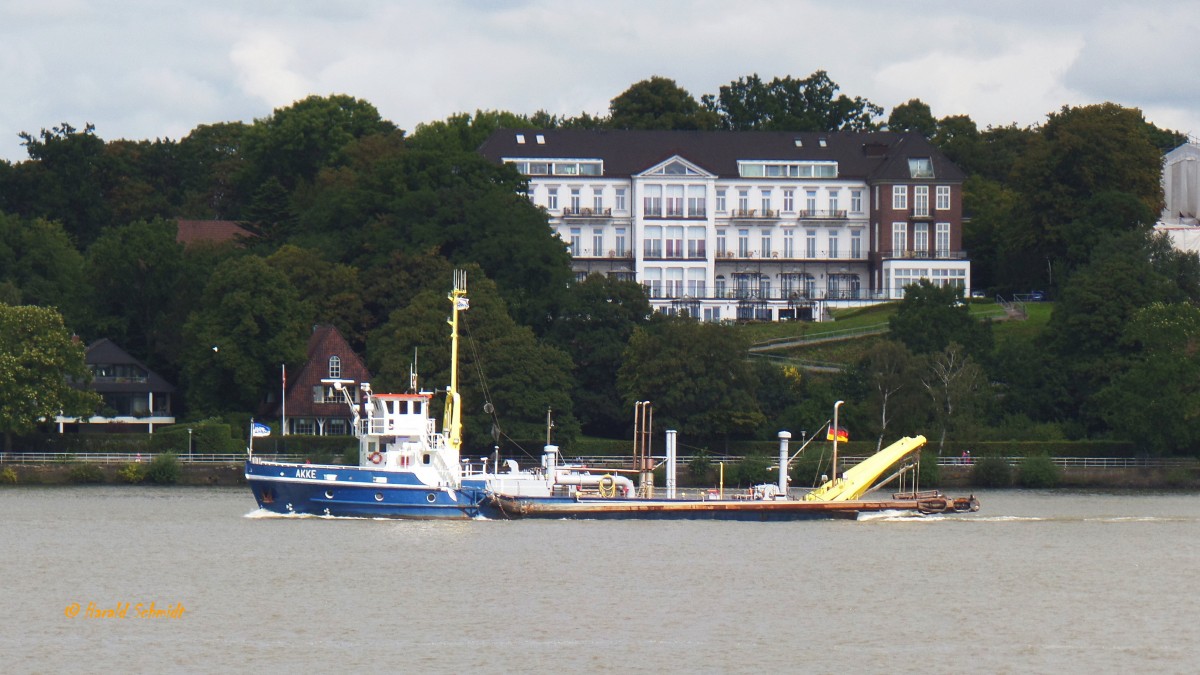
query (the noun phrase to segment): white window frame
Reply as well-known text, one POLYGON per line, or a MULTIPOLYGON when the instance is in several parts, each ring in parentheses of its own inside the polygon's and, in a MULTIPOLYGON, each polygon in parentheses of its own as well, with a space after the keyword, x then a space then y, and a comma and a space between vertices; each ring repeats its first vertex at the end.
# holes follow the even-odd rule
POLYGON ((948 257, 950 253, 950 237, 951 225, 947 222, 936 223, 935 246, 935 254, 939 257, 948 257))
POLYGON ((914 192, 913 197, 913 215, 917 217, 929 216, 929 187, 926 185, 918 185, 913 188, 914 192))
POLYGON ((896 257, 902 257, 906 256, 908 250, 907 231, 907 222, 894 222, 892 225, 892 254, 896 257))
POLYGON ((935 208, 940 211, 949 210, 951 207, 951 190, 950 186, 936 186, 936 201, 935 208))

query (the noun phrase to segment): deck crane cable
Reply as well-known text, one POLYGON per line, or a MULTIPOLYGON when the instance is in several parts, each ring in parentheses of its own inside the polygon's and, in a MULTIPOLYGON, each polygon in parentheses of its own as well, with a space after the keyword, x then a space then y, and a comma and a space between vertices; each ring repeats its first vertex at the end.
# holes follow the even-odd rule
POLYGON ((469 322, 464 314, 459 316, 466 333, 466 342, 471 352, 472 358, 484 397, 484 412, 491 417, 493 426, 493 439, 498 442, 499 438, 503 438, 511 443, 521 451, 527 458, 538 459, 533 454, 505 433, 500 425, 499 419, 494 405, 491 400, 491 396, 486 377, 483 370, 477 347, 477 343, 472 334, 469 322))

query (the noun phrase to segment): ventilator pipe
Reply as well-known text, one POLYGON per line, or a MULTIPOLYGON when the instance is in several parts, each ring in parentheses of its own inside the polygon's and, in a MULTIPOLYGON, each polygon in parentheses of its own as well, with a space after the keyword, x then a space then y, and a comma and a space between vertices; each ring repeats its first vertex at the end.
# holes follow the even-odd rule
POLYGON ((557 468, 557 456, 560 446, 548 444, 544 446, 544 453, 542 459, 542 465, 549 475, 553 475, 554 470, 557 468))
POLYGON ((779 450, 779 481, 778 485, 779 493, 785 496, 788 494, 788 480, 789 441, 791 437, 790 431, 782 430, 777 434, 780 441, 779 450))
POLYGON ((677 447, 677 430, 666 430, 666 477, 667 499, 673 499, 676 495, 677 447))
POLYGON ((519 467, 517 461, 513 459, 505 460, 505 464, 511 473, 515 474, 519 472, 519 467))

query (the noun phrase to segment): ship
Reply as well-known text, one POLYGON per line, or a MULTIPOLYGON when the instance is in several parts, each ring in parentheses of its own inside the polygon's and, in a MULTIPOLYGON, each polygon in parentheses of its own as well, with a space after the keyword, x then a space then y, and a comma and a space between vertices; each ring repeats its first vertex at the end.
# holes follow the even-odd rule
MULTIPOLYGON (((968 512, 980 508, 975 497, 949 498, 936 491, 899 493, 887 499, 863 499, 888 469, 916 453, 926 440, 921 436, 902 439, 799 497, 789 491, 787 432, 780 432, 780 475, 778 485, 764 484, 740 494, 677 498, 672 489, 662 498, 618 472, 562 463, 558 447, 547 440, 539 465, 523 468, 513 459, 462 457, 462 404, 458 390, 459 314, 469 308, 465 272, 456 269, 450 294, 450 381, 446 387, 440 429, 433 411, 435 392, 418 389, 415 375, 407 393, 375 393, 369 383, 361 383, 357 402, 340 380, 323 381, 341 393, 351 412, 353 432, 358 441, 357 465, 316 464, 276 461, 248 452, 244 475, 260 509, 277 514, 341 517, 433 520, 554 518, 559 519, 660 519, 783 520, 855 518, 863 513, 893 511, 921 514, 968 512)), ((674 485, 674 431, 668 431, 669 482, 674 485)), ((653 475, 643 472, 644 483, 653 475)))
MULTIPOLYGON (((767 483, 727 495, 721 491, 695 498, 676 498, 669 486, 665 498, 654 498, 652 488, 641 487, 641 495, 631 496, 632 487, 628 478, 606 474, 600 476, 592 490, 580 485, 577 469, 563 468, 555 473, 565 480, 556 496, 541 496, 505 494, 494 490, 488 492, 488 510, 503 518, 689 520, 777 521, 829 519, 855 519, 866 513, 887 513, 921 515, 968 513, 979 511, 980 505, 976 496, 949 497, 936 490, 893 493, 889 498, 864 498, 879 486, 913 468, 911 460, 927 440, 922 436, 905 437, 802 495, 794 495, 789 488, 789 432, 780 432, 779 480, 777 484, 767 483), (883 475, 898 464, 901 468, 888 477, 883 475)), ((668 431, 667 484, 673 486, 673 438, 668 431)), ((552 447, 546 456, 547 463, 556 453, 552 447)))
POLYGON ((421 390, 414 385, 408 393, 390 394, 373 392, 369 383, 361 383, 358 403, 340 380, 322 380, 340 393, 351 411, 353 435, 359 440, 357 465, 333 465, 273 461, 248 452, 244 475, 260 508, 278 514, 340 517, 457 520, 485 517, 489 494, 498 492, 517 497, 549 497, 554 493, 544 467, 520 468, 515 460, 468 462, 462 458, 461 402, 458 387, 459 314, 469 308, 465 272, 456 269, 450 300, 451 354, 450 384, 446 387, 441 429, 433 412, 435 392, 421 390))

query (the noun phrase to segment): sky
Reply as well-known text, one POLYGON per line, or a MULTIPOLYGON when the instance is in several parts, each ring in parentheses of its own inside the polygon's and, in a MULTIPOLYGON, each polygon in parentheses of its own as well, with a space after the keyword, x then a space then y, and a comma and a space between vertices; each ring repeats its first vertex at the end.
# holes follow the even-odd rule
POLYGON ((801 0, 435 0, 0 0, 0 160, 18 162, 28 158, 18 135, 67 123, 81 130, 89 122, 102 140, 179 140, 199 125, 260 119, 309 95, 346 94, 372 103, 384 118, 407 130, 460 113, 499 109, 528 115, 540 110, 563 116, 606 114, 611 100, 637 82, 656 76, 669 78, 698 98, 745 76, 804 78, 824 69, 845 95, 863 97, 886 111, 915 97, 929 104, 935 117, 968 114, 980 127, 1039 124, 1063 106, 1111 102, 1138 108, 1157 126, 1200 136, 1200 0, 973 1, 935 0, 834 2, 801 0))

